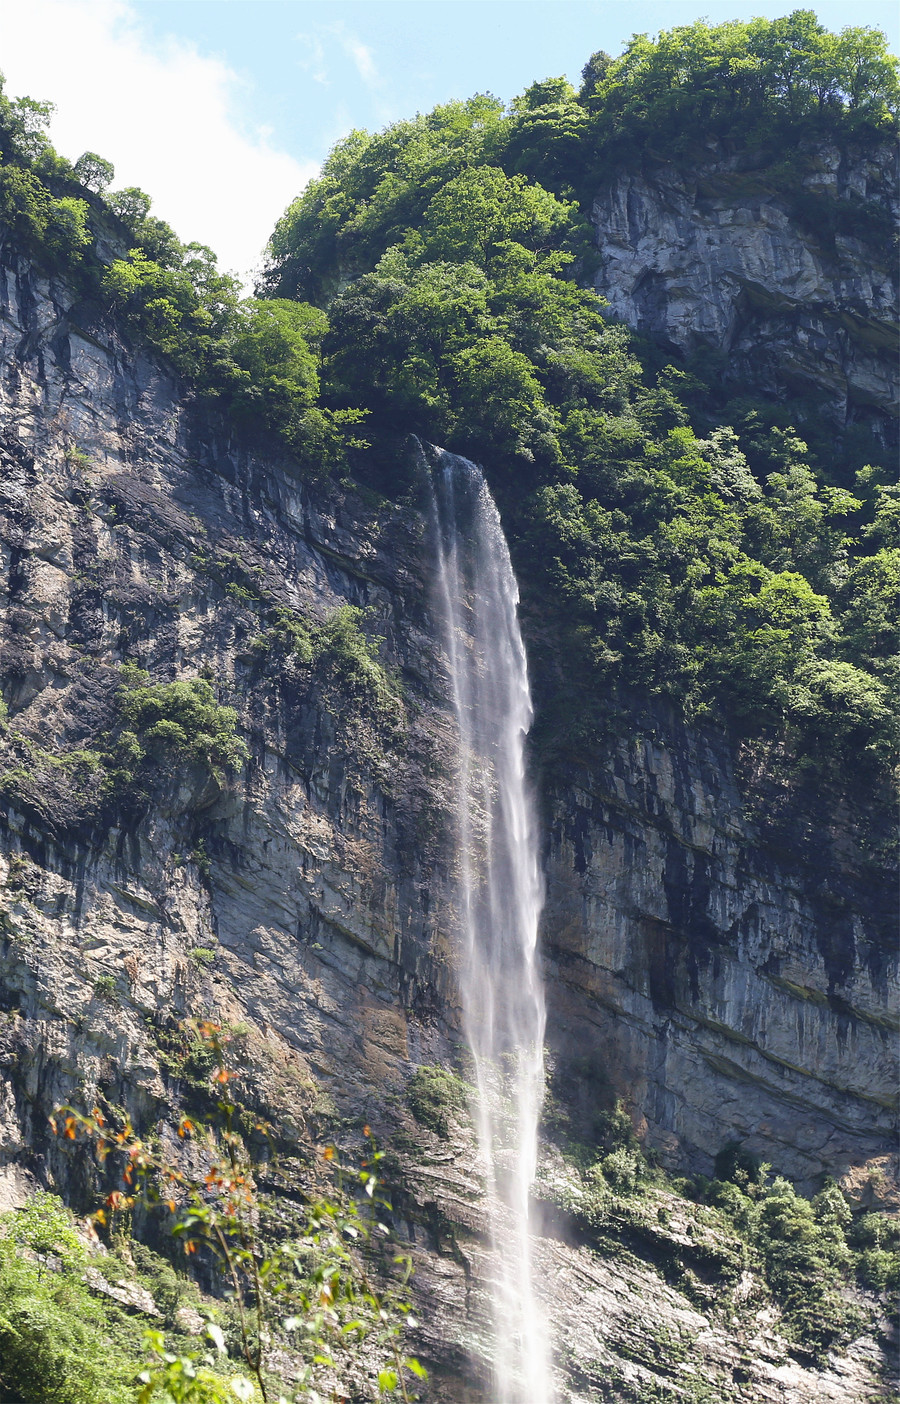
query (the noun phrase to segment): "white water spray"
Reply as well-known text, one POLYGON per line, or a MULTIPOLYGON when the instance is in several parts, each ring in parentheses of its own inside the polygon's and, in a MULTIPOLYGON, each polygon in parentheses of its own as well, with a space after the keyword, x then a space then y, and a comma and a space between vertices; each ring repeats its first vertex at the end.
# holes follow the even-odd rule
POLYGON ((492 1251, 494 1330, 493 1404, 550 1404, 553 1398, 545 1317, 534 1291, 528 1200, 536 1169, 538 1123, 543 1093, 544 998, 536 946, 542 897, 535 824, 525 771, 524 742, 533 718, 525 653, 517 618, 518 590, 498 512, 479 469, 464 459, 438 451, 434 472, 436 529, 441 612, 459 737, 458 780, 458 885, 464 950, 460 978, 464 1028, 474 1064, 477 1095, 474 1110, 486 1182, 492 1251))

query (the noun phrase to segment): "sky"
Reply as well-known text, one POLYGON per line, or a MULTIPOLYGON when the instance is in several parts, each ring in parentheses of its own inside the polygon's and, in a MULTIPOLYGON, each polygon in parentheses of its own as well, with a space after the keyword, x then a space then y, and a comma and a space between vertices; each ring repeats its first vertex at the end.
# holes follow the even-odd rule
MULTIPOLYGON (((171 223, 182 238, 209 244, 223 266, 249 280, 277 218, 317 170, 332 144, 355 127, 376 128, 449 100, 488 90, 507 102, 535 80, 564 73, 577 86, 584 63, 597 48, 617 55, 634 32, 654 33, 705 16, 709 21, 786 14, 801 1, 718 0, 491 0, 172 0, 0 0, 0 63, 9 96, 27 95, 57 104, 49 135, 59 151, 71 160, 92 149, 115 164, 115 187, 138 185, 153 197, 154 212, 171 223)), ((895 0, 805 0, 829 28, 866 24, 884 29, 895 52, 900 48, 900 19, 895 0)))

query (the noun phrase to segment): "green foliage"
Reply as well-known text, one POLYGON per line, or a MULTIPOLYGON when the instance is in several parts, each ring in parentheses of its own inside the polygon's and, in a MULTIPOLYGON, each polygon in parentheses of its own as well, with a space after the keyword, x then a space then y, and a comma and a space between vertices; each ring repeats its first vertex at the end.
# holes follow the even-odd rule
POLYGON ((16 1214, 3 1216, 4 1233, 0 1237, 0 1390, 5 1398, 21 1400, 23 1404, 118 1404, 135 1399, 131 1387, 139 1362, 138 1338, 125 1313, 93 1298, 83 1281, 85 1249, 74 1229, 72 1218, 55 1196, 40 1193, 16 1214), (19 1254, 22 1247, 37 1253, 54 1255, 54 1266, 50 1269, 19 1254))
POLYGON ((408 229, 416 229, 433 194, 469 166, 492 164, 504 128, 503 105, 489 95, 478 95, 466 102, 452 102, 410 121, 396 123, 378 135, 355 131, 336 145, 321 174, 289 208, 272 235, 266 293, 318 302, 328 298, 342 280, 352 279, 375 265, 387 245, 400 240, 408 229))
POLYGON ((127 259, 115 260, 103 275, 103 287, 126 321, 203 390, 221 400, 238 421, 275 430, 300 454, 310 471, 342 462, 347 445, 355 443, 351 429, 362 417, 353 407, 336 413, 319 406, 319 347, 328 323, 319 309, 285 301, 238 300, 235 280, 217 272, 213 252, 198 244, 181 248, 177 263, 155 261, 141 248, 132 249, 127 259))
POLYGON ((657 153, 687 151, 699 126, 727 140, 799 143, 809 137, 877 141, 893 128, 896 70, 874 30, 828 35, 807 11, 784 20, 683 27, 653 41, 638 35, 619 59, 594 56, 579 96, 561 79, 535 84, 506 112, 486 98, 447 106, 374 135, 357 132, 336 147, 320 176, 288 210, 272 236, 264 291, 271 296, 312 298, 328 308, 320 373, 324 397, 333 408, 365 407, 370 438, 393 436, 397 426, 483 462, 504 515, 520 576, 534 604, 554 619, 566 673, 553 743, 562 750, 591 734, 590 696, 609 695, 618 682, 668 694, 693 718, 714 714, 745 734, 766 736, 807 769, 885 773, 898 753, 898 670, 890 633, 900 589, 891 538, 898 502, 873 468, 864 468, 854 492, 851 452, 820 437, 813 453, 783 412, 745 398, 724 407, 715 385, 674 366, 655 371, 635 354, 625 329, 605 322, 597 298, 574 282, 590 270, 586 214, 570 197, 591 192, 603 163, 629 161, 649 143, 657 153))
POLYGON ((141 1284, 149 1290, 157 1308, 162 1314, 167 1328, 176 1327, 176 1313, 182 1306, 198 1307, 198 1290, 195 1283, 185 1274, 177 1271, 170 1261, 137 1240, 130 1240, 129 1250, 135 1264, 141 1284))
POLYGON ((532 84, 507 110, 487 95, 449 104, 375 134, 356 131, 337 144, 317 180, 289 207, 272 236, 264 290, 277 296, 329 302, 339 287, 373 269, 386 249, 400 243, 433 259, 472 260, 484 268, 505 239, 538 251, 563 246, 586 255, 583 218, 571 205, 568 230, 553 199, 578 193, 587 208, 599 178, 613 167, 641 160, 645 151, 662 158, 708 151, 709 138, 766 149, 783 168, 781 182, 788 197, 797 190, 796 172, 815 141, 890 139, 895 129, 898 100, 897 64, 879 30, 853 27, 832 35, 807 10, 780 19, 681 26, 656 37, 636 34, 618 59, 598 52, 587 62, 580 94, 560 77, 532 84))
POLYGON ((265 670, 276 676, 293 700, 311 699, 331 715, 335 723, 338 744, 353 764, 368 763, 377 773, 384 770, 384 747, 392 742, 403 728, 405 713, 398 685, 380 660, 383 638, 367 636, 362 627, 369 612, 349 604, 337 607, 322 623, 315 623, 281 606, 267 612, 268 628, 253 640, 252 647, 265 670))
POLYGON ((362 705, 374 718, 389 722, 400 722, 402 709, 396 687, 380 662, 379 653, 383 639, 366 637, 360 625, 367 612, 350 604, 336 608, 324 623, 315 630, 312 636, 313 656, 326 700, 331 695, 335 706, 362 705))
POLYGON ((83 1279, 86 1250, 74 1232, 71 1216, 55 1196, 39 1194, 12 1218, 3 1216, 9 1233, 0 1238, 0 1393, 23 1404, 142 1404, 233 1404, 261 1398, 255 1391, 242 1392, 239 1379, 209 1352, 172 1353, 157 1330, 144 1333, 144 1345, 151 1353, 151 1365, 140 1373, 143 1354, 140 1325, 126 1312, 90 1292, 83 1279), (55 1256, 51 1269, 17 1255, 16 1244, 55 1256), (22 1237, 19 1226, 28 1219, 33 1227, 22 1237))
POLYGON ((748 1270, 757 1280, 752 1299, 758 1304, 760 1293, 769 1293, 781 1312, 779 1328, 796 1351, 823 1363, 829 1351, 839 1350, 866 1328, 866 1316, 848 1295, 854 1279, 874 1293, 896 1292, 900 1284, 900 1226, 895 1216, 881 1213, 854 1216, 840 1188, 831 1181, 812 1199, 803 1196, 782 1176, 774 1176, 738 1143, 728 1143, 716 1157, 716 1179, 691 1181, 672 1179, 645 1158, 627 1118, 619 1107, 610 1116, 600 1154, 589 1157, 586 1147, 565 1147, 566 1159, 580 1167, 576 1190, 563 1189, 560 1202, 588 1229, 603 1253, 637 1252, 706 1308, 719 1308, 732 1320, 742 1301, 730 1299, 730 1291, 748 1270))
MULTIPOLYGON (((0 212, 10 236, 116 308, 121 320, 248 429, 264 426, 292 447, 308 477, 348 468, 362 419, 377 454, 354 462, 391 494, 406 489, 407 473, 375 466, 397 462, 396 434, 412 432, 483 462, 500 506, 525 592, 556 638, 555 693, 542 710, 542 737, 550 755, 577 751, 596 734, 603 705, 624 685, 667 695, 691 718, 714 716, 745 736, 760 738, 795 771, 866 779, 889 772, 898 754, 900 675, 893 629, 900 600, 897 489, 863 458, 864 430, 837 435, 807 407, 723 397, 714 367, 675 368, 607 321, 589 282, 593 256, 588 203, 602 175, 644 158, 694 159, 698 131, 726 152, 754 149, 764 182, 816 221, 882 243, 886 232, 868 205, 822 196, 828 210, 803 211, 804 164, 826 140, 873 151, 896 129, 897 71, 879 31, 852 27, 831 35, 802 9, 782 19, 692 25, 633 39, 620 57, 592 56, 580 94, 556 77, 533 84, 507 110, 487 94, 343 140, 274 230, 259 298, 244 300, 204 246, 181 244, 136 188, 101 195, 112 173, 93 152, 69 168, 45 141, 46 105, 0 97, 0 212), (90 246, 115 230, 121 256, 103 265, 90 246)), ((349 615, 318 630, 281 613, 257 641, 261 654, 281 656, 286 674, 315 678, 326 706, 339 715, 338 689, 348 687, 358 713, 389 729, 400 719, 396 691, 349 615)), ((113 769, 132 780, 146 760, 196 759, 217 769, 241 764, 241 742, 197 717, 211 699, 183 691, 132 701, 142 721, 118 729, 113 769)), ((346 742, 377 762, 381 740, 347 732, 346 742)), ((225 588, 240 604, 256 604, 252 582, 229 580, 225 588)), ((24 762, 4 777, 7 792, 29 789, 24 762)))
MULTIPOLYGON (((162 780, 170 782, 175 771, 192 765, 222 781, 225 773, 240 769, 248 755, 247 746, 237 733, 237 715, 234 709, 217 703, 213 687, 204 678, 184 679, 169 683, 151 683, 148 672, 127 663, 120 670, 121 684, 113 694, 109 729, 93 738, 93 745, 59 752, 48 750, 20 732, 7 728, 0 738, 4 767, 0 772, 0 793, 27 812, 36 813, 47 827, 61 831, 74 824, 98 822, 109 815, 111 802, 142 806, 162 780)), ((209 860, 201 840, 192 856, 202 874, 208 876, 209 860)))
POLYGON ((75 1229, 72 1215, 57 1196, 43 1191, 36 1191, 21 1208, 4 1217, 5 1232, 10 1240, 37 1253, 53 1253, 68 1264, 76 1264, 84 1260, 86 1253, 83 1241, 75 1229))
POLYGON ((465 1085, 452 1072, 438 1065, 432 1066, 423 1065, 417 1068, 407 1083, 405 1094, 407 1104, 418 1122, 445 1140, 451 1136, 451 1120, 458 1120, 464 1113, 467 1102, 465 1085))
MULTIPOLYGON (((271 1184, 282 1176, 269 1126, 243 1114, 232 1087, 241 1074, 230 1055, 236 1033, 218 1024, 190 1022, 181 1039, 205 1066, 211 1099, 199 1115, 181 1116, 176 1131, 188 1154, 178 1155, 139 1135, 125 1113, 113 1112, 110 1122, 98 1106, 87 1113, 68 1107, 58 1108, 52 1126, 79 1155, 89 1142, 101 1167, 123 1186, 110 1192, 93 1219, 101 1227, 136 1208, 162 1217, 167 1236, 182 1246, 188 1260, 197 1254, 216 1264, 233 1304, 233 1332, 210 1321, 205 1331, 214 1351, 170 1349, 160 1332, 147 1333, 152 1363, 140 1374, 137 1404, 228 1404, 279 1399, 279 1404, 316 1398, 324 1377, 329 1390, 341 1369, 352 1379, 372 1373, 372 1359, 384 1360, 376 1368, 379 1394, 399 1393, 410 1402, 409 1379, 426 1375, 418 1360, 404 1355, 399 1343, 409 1310, 402 1296, 412 1267, 401 1259, 379 1264, 384 1281, 377 1285, 372 1274, 379 1257, 376 1236, 389 1235, 382 1218, 391 1209, 380 1190, 380 1153, 364 1127, 365 1155, 357 1170, 340 1167, 334 1145, 320 1150, 320 1188, 330 1165, 335 1172, 329 1193, 311 1195, 284 1218, 256 1188, 262 1176, 271 1184), (302 1364, 289 1387, 270 1373, 265 1355, 272 1344, 290 1345, 302 1364), (241 1361, 240 1373, 224 1378, 229 1348, 241 1361), (266 1145, 262 1162, 253 1158, 251 1141, 266 1145)), ((169 1312, 173 1312, 172 1287, 156 1261, 148 1264, 169 1291, 169 1312)), ((292 1200, 297 1196, 296 1182, 290 1181, 292 1200)))
POLYGON ((227 1379, 213 1368, 218 1358, 226 1355, 221 1329, 214 1325, 207 1325, 206 1333, 212 1348, 203 1351, 175 1352, 167 1348, 164 1335, 157 1331, 147 1331, 146 1338, 151 1360, 149 1366, 140 1373, 138 1380, 142 1387, 137 1396, 137 1404, 256 1404, 264 1398, 255 1384, 244 1375, 233 1376, 227 1379))
POLYGON ((60 831, 69 824, 96 817, 110 793, 110 777, 106 767, 105 753, 97 747, 79 747, 66 751, 49 750, 14 728, 5 728, 0 738, 4 767, 0 773, 0 793, 24 811, 36 814, 49 829, 60 831))
POLYGON ((203 393, 222 404, 240 423, 271 429, 287 442, 313 476, 345 463, 347 450, 359 444, 355 428, 362 415, 353 407, 335 413, 319 403, 319 345, 326 323, 320 310, 285 302, 261 304, 241 297, 237 280, 217 269, 214 252, 199 243, 182 244, 168 225, 150 215, 151 200, 136 187, 105 194, 114 174, 112 165, 94 152, 85 152, 73 166, 55 154, 44 133, 52 107, 26 98, 10 101, 3 93, 0 78, 0 239, 27 253, 49 272, 64 274, 80 292, 115 308, 124 324, 164 356, 203 393), (111 263, 97 251, 99 238, 121 251, 111 263))
POLYGON ((854 1228, 851 1210, 839 1188, 831 1182, 811 1200, 799 1195, 791 1184, 779 1175, 769 1182, 767 1166, 761 1166, 737 1145, 728 1145, 717 1158, 717 1173, 726 1172, 729 1178, 713 1180, 706 1193, 707 1200, 721 1210, 752 1247, 770 1289, 781 1309, 787 1336, 821 1361, 829 1350, 840 1347, 864 1327, 860 1311, 847 1301, 844 1291, 855 1269, 865 1283, 864 1255, 857 1255, 851 1246, 859 1230, 854 1228))
POLYGON ((860 1312, 841 1299, 840 1286, 851 1260, 843 1233, 847 1217, 835 1214, 828 1200, 809 1201, 796 1194, 790 1183, 778 1176, 758 1202, 752 1221, 752 1239, 764 1262, 767 1280, 781 1307, 790 1333, 821 1359, 831 1347, 843 1343, 862 1329, 863 1321, 860 1312))
POLYGON ((898 107, 897 63, 887 50, 885 36, 876 30, 850 26, 837 35, 827 32, 810 10, 799 10, 776 20, 733 21, 711 27, 705 20, 660 33, 655 40, 637 34, 618 60, 596 54, 586 67, 581 97, 591 116, 590 131, 601 148, 635 152, 645 145, 668 155, 694 148, 699 134, 738 137, 744 142, 845 134, 870 131, 890 133, 898 107))
POLYGON ((87 189, 99 193, 105 190, 112 182, 115 174, 113 165, 101 156, 94 152, 86 151, 76 161, 73 168, 73 174, 76 180, 87 189))
POLYGON ((848 1232, 848 1240, 857 1251, 857 1274, 862 1284, 874 1291, 892 1293, 894 1300, 894 1315, 900 1305, 900 1221, 896 1216, 881 1212, 865 1213, 853 1223, 848 1232))
POLYGON ((136 670, 123 669, 124 685, 119 695, 119 709, 122 725, 115 742, 114 755, 123 761, 129 779, 134 773, 126 768, 147 761, 203 765, 213 772, 238 769, 248 757, 246 745, 236 734, 237 714, 234 709, 217 703, 212 686, 204 679, 199 678, 152 684, 136 670))

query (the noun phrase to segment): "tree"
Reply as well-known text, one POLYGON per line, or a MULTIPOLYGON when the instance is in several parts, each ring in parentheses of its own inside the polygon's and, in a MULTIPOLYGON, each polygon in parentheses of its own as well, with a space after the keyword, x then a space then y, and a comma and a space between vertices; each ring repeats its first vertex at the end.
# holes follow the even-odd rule
POLYGON ((522 176, 507 177, 498 167, 469 168, 445 184, 432 199, 423 216, 421 227, 422 254, 433 260, 470 261, 488 270, 493 258, 506 242, 512 241, 535 254, 548 250, 568 231, 574 208, 559 201, 541 186, 530 183, 522 176))
POLYGON ((87 188, 97 193, 102 193, 113 181, 115 174, 114 165, 92 151, 87 151, 80 156, 74 166, 74 174, 77 180, 87 188))

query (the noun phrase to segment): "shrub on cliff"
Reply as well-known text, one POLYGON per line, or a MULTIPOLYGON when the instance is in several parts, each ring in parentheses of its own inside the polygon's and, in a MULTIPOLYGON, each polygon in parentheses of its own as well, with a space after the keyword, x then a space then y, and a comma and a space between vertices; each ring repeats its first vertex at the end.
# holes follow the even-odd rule
POLYGON ((407 1084, 405 1096, 407 1103, 417 1121, 443 1139, 449 1139, 451 1132, 451 1121, 463 1116, 467 1105, 466 1088, 459 1078, 445 1068, 437 1065, 418 1067, 407 1084))
POLYGON ((125 684, 120 693, 118 705, 123 724, 115 740, 115 753, 128 763, 139 765, 147 759, 194 764, 207 767, 213 772, 237 769, 247 759, 247 745, 236 735, 237 715, 234 709, 217 703, 211 683, 201 678, 186 679, 168 683, 152 683, 142 670, 126 666, 123 670, 125 684))

